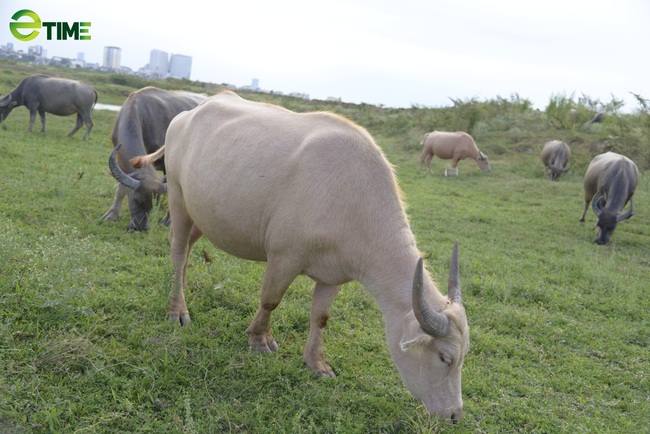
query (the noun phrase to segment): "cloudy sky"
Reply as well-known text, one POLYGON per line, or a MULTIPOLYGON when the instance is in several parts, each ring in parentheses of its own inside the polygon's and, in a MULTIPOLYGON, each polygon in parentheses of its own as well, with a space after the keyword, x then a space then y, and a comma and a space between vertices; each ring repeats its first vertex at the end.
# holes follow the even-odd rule
POLYGON ((533 2, 517 0, 332 0, 324 1, 300 0, 231 0, 156 2, 132 0, 0 0, 0 44, 14 43, 15 48, 26 50, 29 45, 42 45, 49 56, 75 57, 82 51, 87 62, 101 63, 104 46, 119 46, 122 50, 122 65, 136 70, 148 63, 151 49, 192 56, 192 80, 246 86, 256 77, 263 89, 285 92, 302 92, 319 99, 335 97, 347 102, 379 104, 390 107, 447 106, 454 99, 509 97, 515 93, 532 101, 536 108, 544 109, 553 95, 586 96, 608 103, 613 97, 627 101, 626 111, 638 107, 630 91, 650 99, 650 2, 646 0, 549 0, 533 2), (33 42, 20 43, 9 32, 10 17, 21 8, 35 11, 43 21, 90 21, 91 41, 47 41, 44 30, 33 42))

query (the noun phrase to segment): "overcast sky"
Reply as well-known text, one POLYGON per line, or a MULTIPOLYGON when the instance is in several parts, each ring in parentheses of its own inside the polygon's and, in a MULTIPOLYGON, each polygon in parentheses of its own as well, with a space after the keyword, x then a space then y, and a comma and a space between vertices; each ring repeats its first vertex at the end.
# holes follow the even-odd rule
POLYGON ((125 0, 0 0, 0 44, 14 43, 15 48, 27 51, 27 46, 42 45, 49 56, 76 58, 78 52, 84 52, 86 62, 101 63, 104 46, 119 46, 122 50, 122 65, 136 70, 148 63, 151 49, 192 56, 192 80, 246 86, 256 77, 262 89, 285 92, 300 92, 321 100, 333 96, 347 102, 379 104, 390 107, 447 106, 454 99, 509 97, 515 93, 532 101, 535 108, 544 109, 553 95, 586 96, 608 103, 614 97, 628 101, 625 111, 638 108, 630 91, 650 99, 650 0, 549 0, 532 2, 519 0, 399 0, 320 0, 243 0, 215 1, 179 0, 172 2, 125 0), (28 43, 17 42, 8 29, 12 14, 21 9, 31 9, 44 21, 90 21, 90 41, 47 41, 45 31, 28 43))

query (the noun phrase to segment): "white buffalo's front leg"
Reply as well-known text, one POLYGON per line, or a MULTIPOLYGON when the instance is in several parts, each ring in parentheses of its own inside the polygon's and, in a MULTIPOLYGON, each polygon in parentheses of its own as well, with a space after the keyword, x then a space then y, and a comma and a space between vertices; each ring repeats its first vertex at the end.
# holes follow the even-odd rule
POLYGON ((191 320, 184 297, 184 290, 187 286, 186 273, 189 254, 193 246, 203 233, 194 225, 190 217, 184 213, 179 215, 175 222, 177 222, 170 231, 169 237, 171 248, 171 257, 174 269, 174 273, 172 291, 172 296, 168 312, 169 319, 173 322, 180 322, 182 326, 190 324, 191 320))
MULTIPOLYGON (((299 273, 292 261, 274 260, 269 258, 262 285, 260 300, 260 305, 256 314, 246 332, 250 335, 249 342, 251 349, 263 352, 272 352, 278 350, 278 346, 270 331, 270 327, 271 313, 279 304, 288 287, 299 273)), ((176 224, 172 219, 172 225, 176 224)))
POLYGON ((322 377, 328 377, 335 378, 336 376, 324 357, 323 342, 323 333, 328 321, 331 304, 338 293, 340 289, 340 285, 328 285, 317 283, 314 289, 310 318, 310 331, 308 340, 303 355, 303 361, 311 371, 322 377))

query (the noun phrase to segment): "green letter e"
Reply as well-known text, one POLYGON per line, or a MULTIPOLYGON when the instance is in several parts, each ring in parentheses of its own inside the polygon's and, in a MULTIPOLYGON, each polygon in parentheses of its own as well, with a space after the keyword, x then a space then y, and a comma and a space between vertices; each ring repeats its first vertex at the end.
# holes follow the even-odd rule
POLYGON ((41 21, 39 16, 31 10, 24 9, 15 13, 11 18, 15 21, 25 16, 30 17, 34 22, 11 22, 9 25, 12 35, 17 39, 24 42, 30 41, 37 37, 41 33, 35 30, 26 35, 20 34, 19 29, 41 29, 41 21))

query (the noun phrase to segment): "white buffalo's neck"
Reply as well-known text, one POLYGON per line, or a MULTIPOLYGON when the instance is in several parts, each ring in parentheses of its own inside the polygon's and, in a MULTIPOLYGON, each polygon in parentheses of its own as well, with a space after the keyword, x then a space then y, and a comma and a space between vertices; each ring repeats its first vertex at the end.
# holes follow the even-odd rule
MULTIPOLYGON (((400 327, 406 315, 413 312, 412 295, 415 270, 420 254, 415 245, 410 229, 406 228, 408 234, 395 237, 394 242, 390 246, 390 250, 381 253, 382 261, 375 260, 368 265, 366 272, 357 279, 373 294, 383 314, 387 328, 400 327)), ((424 281, 424 287, 435 310, 441 311, 445 308, 447 300, 437 289, 429 274, 425 270, 424 281)))

